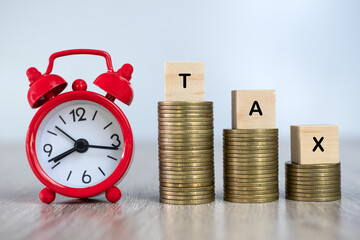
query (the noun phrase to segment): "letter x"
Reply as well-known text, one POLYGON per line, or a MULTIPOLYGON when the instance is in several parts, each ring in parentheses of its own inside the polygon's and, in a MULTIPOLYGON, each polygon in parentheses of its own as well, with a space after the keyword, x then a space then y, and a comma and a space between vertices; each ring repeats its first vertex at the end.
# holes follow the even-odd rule
POLYGON ((315 152, 317 148, 320 148, 321 151, 324 152, 324 148, 321 146, 321 142, 324 140, 324 137, 321 137, 319 141, 318 141, 316 137, 313 137, 313 141, 314 140, 316 144, 314 148, 313 147, 313 152, 315 152))

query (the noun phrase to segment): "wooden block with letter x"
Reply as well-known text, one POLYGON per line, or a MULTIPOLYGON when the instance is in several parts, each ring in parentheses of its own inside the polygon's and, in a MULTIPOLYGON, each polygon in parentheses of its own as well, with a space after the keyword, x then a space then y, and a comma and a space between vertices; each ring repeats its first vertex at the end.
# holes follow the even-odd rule
POLYGON ((266 128, 276 128, 276 120, 275 97, 275 90, 233 90, 232 93, 232 129, 243 129, 266 128))
POLYGON ((338 126, 334 125, 316 125, 312 126, 308 125, 303 125, 301 126, 291 126, 291 161, 295 163, 302 164, 311 164, 334 163, 339 163, 339 147, 338 126))
POLYGON ((204 62, 167 62, 165 65, 165 101, 204 101, 204 62))

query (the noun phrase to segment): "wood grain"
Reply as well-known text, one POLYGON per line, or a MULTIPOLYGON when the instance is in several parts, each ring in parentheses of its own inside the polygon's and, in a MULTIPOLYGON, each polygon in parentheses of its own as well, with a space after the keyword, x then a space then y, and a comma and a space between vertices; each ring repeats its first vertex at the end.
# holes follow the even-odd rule
POLYGON ((165 62, 165 101, 204 101, 204 62, 165 62), (186 78, 186 80, 183 79, 186 78))
POLYGON ((339 145, 338 126, 334 125, 296 125, 290 127, 291 137, 291 161, 295 163, 302 164, 310 164, 333 163, 339 163, 339 145))
POLYGON ((216 189, 217 197, 214 203, 196 206, 178 206, 159 204, 158 199, 159 194, 157 148, 156 141, 137 144, 135 158, 129 173, 119 185, 124 197, 117 204, 107 203, 104 196, 86 200, 66 198, 58 195, 54 203, 50 205, 41 204, 37 196, 43 186, 32 173, 27 162, 23 144, 13 145, 0 145, 0 239, 37 239, 103 239, 182 239, 274 239, 357 239, 360 234, 360 184, 360 162, 358 161, 360 140, 352 141, 340 141, 340 157, 342 164, 342 200, 326 203, 314 203, 298 202, 284 199, 284 162, 290 159, 290 142, 280 142, 280 200, 272 203, 260 204, 239 204, 224 202, 222 198, 222 145, 219 140, 215 145, 216 189))
POLYGON ((233 90, 232 93, 232 129, 243 129, 266 128, 276 128, 276 115, 275 94, 275 90, 233 90))

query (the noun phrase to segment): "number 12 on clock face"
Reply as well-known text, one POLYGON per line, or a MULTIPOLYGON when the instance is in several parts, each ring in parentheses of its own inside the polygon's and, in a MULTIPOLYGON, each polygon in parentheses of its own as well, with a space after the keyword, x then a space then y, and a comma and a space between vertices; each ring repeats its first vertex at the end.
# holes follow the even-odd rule
POLYGON ((45 116, 38 129, 35 141, 36 153, 40 164, 46 174, 52 179, 62 185, 74 188, 84 188, 93 186, 103 181, 112 174, 119 164, 123 154, 123 137, 121 127, 113 114, 104 107, 94 102, 85 100, 74 100, 61 104, 53 109, 45 116))

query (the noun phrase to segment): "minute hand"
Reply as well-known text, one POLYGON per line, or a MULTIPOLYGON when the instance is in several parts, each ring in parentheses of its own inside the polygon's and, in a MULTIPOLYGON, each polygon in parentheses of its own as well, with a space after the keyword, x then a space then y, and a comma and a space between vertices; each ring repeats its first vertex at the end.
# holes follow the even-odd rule
POLYGON ((49 162, 54 161, 54 163, 58 162, 58 161, 74 152, 75 150, 76 152, 76 148, 74 148, 76 147, 72 148, 65 152, 47 161, 49 162))
POLYGON ((106 146, 92 145, 87 146, 90 148, 108 149, 113 150, 118 150, 118 147, 110 146, 106 146))

